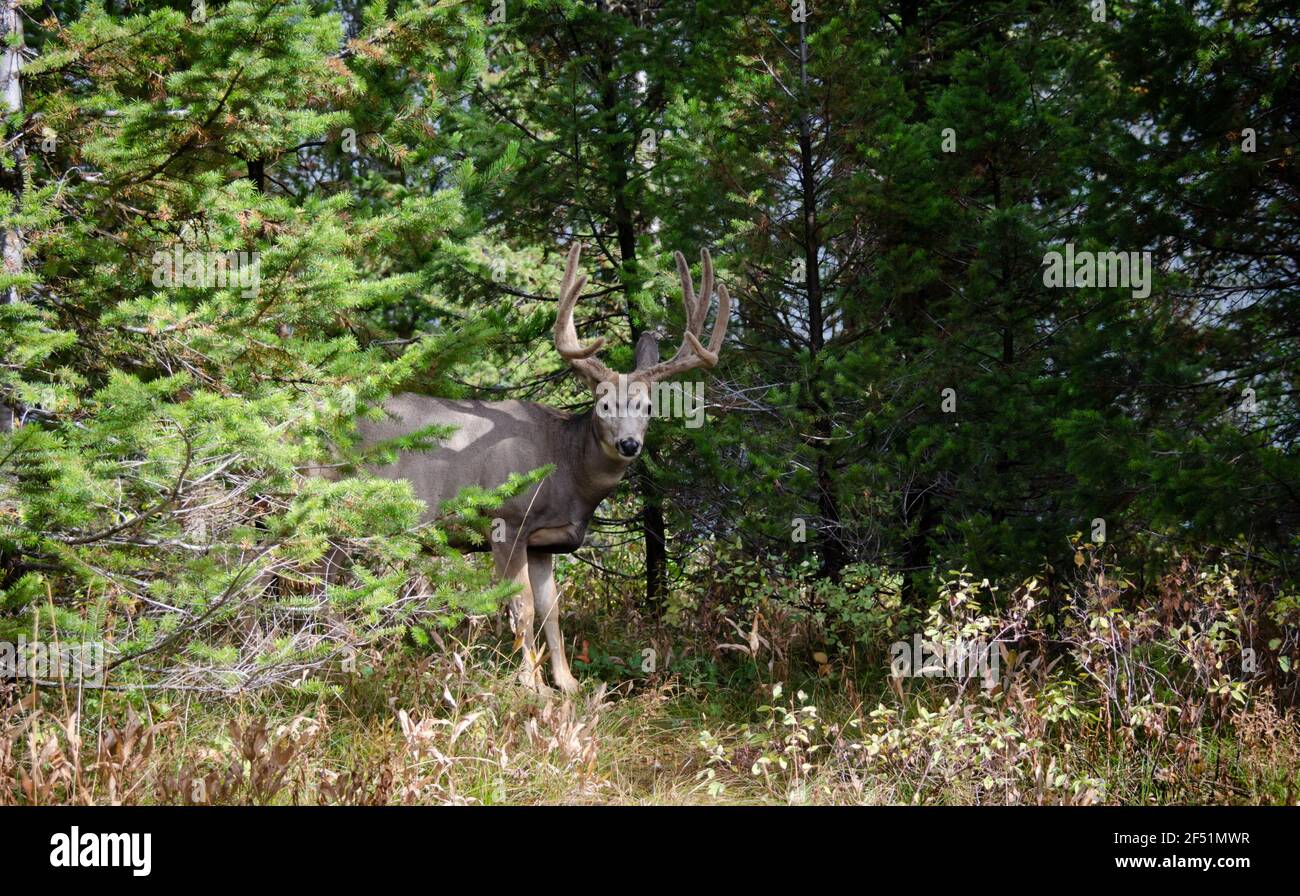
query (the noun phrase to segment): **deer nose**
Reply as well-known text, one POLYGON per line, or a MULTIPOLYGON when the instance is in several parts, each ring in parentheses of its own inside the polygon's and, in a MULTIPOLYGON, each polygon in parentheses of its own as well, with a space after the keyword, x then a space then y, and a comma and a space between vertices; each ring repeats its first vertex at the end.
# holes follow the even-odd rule
POLYGON ((624 438, 617 443, 618 450, 621 455, 628 458, 634 458, 638 453, 641 446, 638 440, 631 438, 624 438))

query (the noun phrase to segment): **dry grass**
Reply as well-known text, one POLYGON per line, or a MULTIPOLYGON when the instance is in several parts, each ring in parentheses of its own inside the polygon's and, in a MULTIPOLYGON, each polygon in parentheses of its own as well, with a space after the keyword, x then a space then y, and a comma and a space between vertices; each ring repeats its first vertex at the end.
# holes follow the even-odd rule
POLYGON ((658 626, 596 598, 579 604, 567 624, 583 655, 584 692, 574 700, 530 694, 514 685, 514 660, 477 624, 424 649, 403 641, 363 656, 329 688, 306 692, 281 687, 226 697, 163 690, 81 691, 0 686, 0 804, 286 804, 674 804, 721 803, 786 804, 1294 804, 1300 801, 1300 726, 1287 705, 1295 681, 1286 674, 1295 621, 1219 572, 1187 571, 1152 605, 1123 592, 1101 566, 1088 564, 1063 603, 1030 582, 1001 597, 965 576, 952 581, 921 623, 929 637, 994 631, 1010 646, 996 688, 970 680, 890 677, 869 644, 896 638, 897 607, 865 608, 860 625, 882 624, 857 647, 825 648, 825 631, 787 606, 730 602, 716 595, 692 612, 689 633, 658 626), (1250 674, 1239 664, 1249 634, 1266 630, 1279 649, 1250 674), (648 641, 668 668, 644 673, 636 665, 648 641), (1050 631, 1042 608, 1054 606, 1050 631))
POLYGON ((814 710, 810 694, 775 700, 746 720, 716 718, 692 695, 668 686, 611 692, 600 684, 576 701, 537 697, 516 688, 508 669, 468 671, 454 681, 437 681, 410 705, 380 712, 365 692, 304 707, 252 698, 232 703, 148 701, 142 714, 121 695, 110 695, 85 715, 27 696, 4 711, 0 725, 0 803, 211 804, 654 804, 1143 803, 1296 803, 1300 751, 1295 722, 1262 701, 1233 714, 1234 737, 1207 737, 1203 731, 1119 751, 1076 727, 1052 736, 1032 700, 1018 711, 999 710, 984 700, 923 705, 938 693, 910 694, 907 711, 882 707, 867 713, 825 703, 814 710))

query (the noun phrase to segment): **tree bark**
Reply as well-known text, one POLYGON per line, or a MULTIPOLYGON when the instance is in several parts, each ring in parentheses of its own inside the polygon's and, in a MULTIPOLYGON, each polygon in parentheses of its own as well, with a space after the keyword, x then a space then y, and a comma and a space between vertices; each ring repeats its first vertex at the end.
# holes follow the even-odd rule
POLYGON ((247 162, 248 177, 254 185, 258 193, 265 193, 265 165, 264 160, 259 158, 247 162))
POLYGON ((813 450, 816 456, 817 504, 822 523, 819 532, 822 574, 837 580, 847 561, 835 488, 835 462, 832 452, 833 421, 824 396, 819 388, 825 329, 824 298, 819 269, 820 237, 817 219, 817 176, 813 158, 812 127, 808 107, 808 52, 806 22, 800 22, 800 70, 801 104, 799 115, 800 197, 808 315, 810 359, 810 394, 814 436, 813 450))
MULTIPOLYGON (((0 64, 0 92, 3 96, 7 114, 12 118, 17 117, 21 124, 23 101, 21 82, 21 69, 25 47, 22 23, 17 0, 3 0, 3 9, 0 15, 0 34, 5 40, 3 60, 0 64)), ((0 253, 6 275, 18 275, 23 269, 24 236, 18 227, 10 224, 0 234, 0 253)), ((24 173, 26 168, 26 153, 23 141, 20 134, 14 136, 12 144, 12 169, 9 173, 7 187, 14 199, 15 215, 22 198, 24 173)), ((0 402, 0 433, 7 433, 13 430, 15 415, 10 399, 6 395, 0 402)), ((20 297, 16 286, 10 286, 4 293, 3 302, 16 303, 20 297)))
MULTIPOLYGON (((628 195, 630 161, 623 147, 628 132, 617 120, 618 93, 614 75, 613 49, 607 45, 602 47, 600 69, 603 80, 601 87, 601 101, 610 170, 613 207, 612 222, 618 243, 623 284, 639 283, 636 227, 628 195)), ((638 468, 636 483, 642 502, 641 518, 646 563, 644 609, 657 616, 663 611, 667 596, 667 569, 666 528, 660 491, 649 468, 643 463, 638 468)), ((625 307, 632 343, 636 344, 645 329, 634 307, 631 289, 625 294, 625 307)))

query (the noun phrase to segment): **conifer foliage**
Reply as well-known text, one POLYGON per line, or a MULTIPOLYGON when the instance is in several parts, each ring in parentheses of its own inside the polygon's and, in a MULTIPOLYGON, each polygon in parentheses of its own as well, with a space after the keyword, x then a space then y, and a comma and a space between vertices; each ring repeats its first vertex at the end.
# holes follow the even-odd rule
POLYGON ((290 680, 310 686, 318 669, 383 636, 427 637, 428 628, 495 602, 483 576, 440 549, 441 534, 417 527, 418 508, 405 486, 305 477, 312 464, 353 460, 348 437, 353 417, 408 381, 438 382, 486 331, 478 320, 433 329, 408 323, 436 313, 442 281, 467 228, 461 192, 473 173, 442 170, 428 143, 443 98, 479 69, 479 28, 462 13, 412 4, 388 14, 377 6, 342 12, 317 3, 266 1, 172 7, 65 8, 38 24, 37 55, 22 68, 28 106, 10 129, 30 150, 14 169, 6 225, 22 233, 28 265, 5 276, 16 299, 3 306, 3 389, 18 422, 3 444, 4 633, 107 641, 117 673, 193 688, 234 689, 290 680), (322 570, 341 554, 352 574, 337 585, 322 570))
MULTIPOLYGON (((0 640, 31 633, 111 644, 114 680, 226 691, 277 683, 320 689, 340 659, 385 639, 418 645, 467 613, 489 613, 508 591, 447 547, 445 526, 419 526, 420 508, 404 484, 310 475, 319 465, 356 466, 352 424, 394 391, 582 404, 548 339, 561 263, 571 241, 591 246, 592 277, 579 328, 610 339, 612 365, 625 370, 641 333, 681 331, 671 252, 709 245, 737 303, 703 428, 656 423, 639 467, 601 513, 602 531, 630 530, 641 582, 625 596, 658 617, 721 544, 775 572, 797 566, 834 585, 850 572, 903 583, 905 602, 920 607, 951 568, 1005 581, 1070 566, 1082 537, 1106 548, 1140 591, 1187 555, 1232 565, 1285 600, 1300 580, 1300 417, 1297 413, 1297 40, 1295 18, 1282 2, 884 2, 487 0, 483 3, 238 0, 19 4, 3 3, 5 140, 0 157, 0 640)), ((490 492, 471 491, 445 510, 449 520, 479 532, 502 496, 546 472, 490 492)), ((434 448, 442 432, 422 432, 408 444, 434 448)))

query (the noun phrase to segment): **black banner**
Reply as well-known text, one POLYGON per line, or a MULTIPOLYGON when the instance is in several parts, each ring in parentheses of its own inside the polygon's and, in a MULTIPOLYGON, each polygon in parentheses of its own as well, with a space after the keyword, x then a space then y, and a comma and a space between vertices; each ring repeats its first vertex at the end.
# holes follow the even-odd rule
MULTIPOLYGON (((108 879, 130 886, 158 881, 223 885, 239 883, 340 883, 341 863, 353 874, 406 877, 428 876, 432 860, 447 871, 540 870, 553 861, 567 880, 613 861, 628 868, 649 867, 675 881, 709 879, 731 884, 751 876, 762 879, 776 866, 869 878, 874 874, 916 873, 920 882, 976 883, 978 878, 1039 872, 1070 881, 1077 875, 1174 879, 1207 874, 1225 882, 1259 872, 1285 872, 1284 843, 1294 842, 1294 813, 1287 809, 1194 808, 663 808, 659 807, 383 808, 228 807, 224 808, 49 808, 13 808, 0 812, 0 831, 10 869, 50 879, 108 879)), ((592 887, 619 886, 619 879, 589 879, 592 887)))

